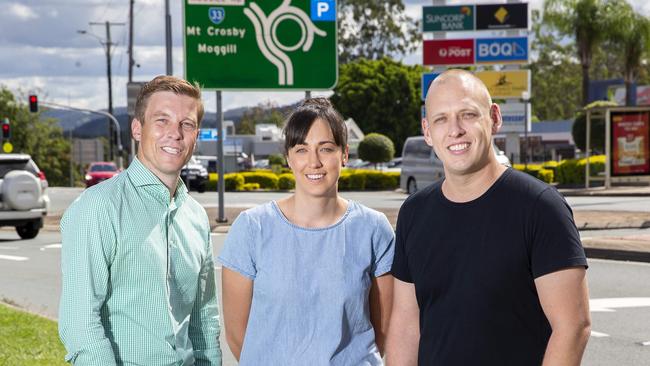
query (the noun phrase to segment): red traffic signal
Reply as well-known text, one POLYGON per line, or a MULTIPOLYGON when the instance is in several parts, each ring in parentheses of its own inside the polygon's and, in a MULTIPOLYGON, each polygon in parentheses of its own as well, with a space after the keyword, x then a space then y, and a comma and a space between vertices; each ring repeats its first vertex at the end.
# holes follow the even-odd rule
POLYGON ((4 119, 4 120, 1 127, 2 131, 2 136, 3 140, 9 139, 11 137, 11 133, 10 124, 8 119, 4 119))
POLYGON ((38 112, 38 99, 37 95, 29 95, 29 108, 30 112, 34 113, 38 112))

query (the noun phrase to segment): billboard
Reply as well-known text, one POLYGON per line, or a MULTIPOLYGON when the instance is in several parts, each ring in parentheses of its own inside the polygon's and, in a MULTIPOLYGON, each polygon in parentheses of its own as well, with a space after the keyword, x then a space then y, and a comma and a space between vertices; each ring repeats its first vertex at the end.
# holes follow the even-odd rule
POLYGON ((437 32, 460 31, 470 31, 474 30, 474 5, 461 5, 457 6, 423 6, 423 16, 422 23, 424 32, 437 32))
POLYGON ((650 175, 650 111, 632 112, 616 112, 612 111, 610 116, 611 122, 611 150, 610 161, 612 169, 612 176, 650 175))
POLYGON ((528 3, 506 3, 504 4, 494 4, 476 5, 476 30, 493 30, 516 29, 528 29, 528 3))
POLYGON ((321 90, 333 88, 337 84, 338 70, 336 0, 294 0, 290 1, 276 0, 183 0, 185 79, 199 83, 204 89, 223 90, 269 89, 292 90, 321 90))
POLYGON ((530 115, 530 108, 526 108, 526 104, 522 103, 502 103, 499 104, 502 117, 502 126, 499 131, 499 133, 524 133, 526 125, 530 132, 530 123, 531 119, 526 117, 530 115))
POLYGON ((529 52, 528 51, 528 37, 509 37, 505 38, 484 38, 476 39, 476 47, 475 51, 476 59, 476 63, 481 64, 490 64, 497 63, 501 64, 508 63, 528 63, 529 52))
POLYGON ((506 70, 502 71, 486 71, 476 72, 475 75, 485 83, 492 98, 496 99, 517 98, 521 98, 524 91, 530 92, 530 70, 506 70))
POLYGON ((474 57, 474 39, 465 39, 445 40, 427 40, 423 41, 423 65, 473 65, 475 60, 474 57))

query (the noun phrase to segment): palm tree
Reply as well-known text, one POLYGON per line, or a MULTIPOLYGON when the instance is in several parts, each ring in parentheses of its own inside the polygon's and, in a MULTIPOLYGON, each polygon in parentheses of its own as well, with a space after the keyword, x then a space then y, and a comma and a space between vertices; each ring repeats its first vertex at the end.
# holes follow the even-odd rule
POLYGON ((594 48, 606 38, 608 30, 607 26, 608 20, 607 14, 604 10, 606 5, 600 0, 546 0, 544 4, 544 22, 553 26, 561 33, 574 36, 578 51, 578 57, 580 61, 582 69, 582 105, 585 106, 588 102, 589 74, 594 48))
POLYGON ((650 20, 647 18, 634 12, 631 6, 624 0, 613 0, 607 5, 608 13, 613 15, 610 18, 610 28, 612 42, 619 45, 622 53, 624 77, 626 92, 626 105, 632 105, 633 92, 632 87, 637 78, 639 70, 644 62, 644 57, 650 49, 650 20))

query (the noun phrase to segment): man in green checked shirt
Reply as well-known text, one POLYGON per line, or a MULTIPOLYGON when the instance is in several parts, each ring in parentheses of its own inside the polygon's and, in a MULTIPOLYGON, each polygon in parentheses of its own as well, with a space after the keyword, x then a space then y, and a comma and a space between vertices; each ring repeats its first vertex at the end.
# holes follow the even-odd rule
POLYGON ((204 110, 199 89, 184 80, 168 76, 158 76, 143 87, 136 103, 136 114, 131 127, 133 138, 139 142, 138 154, 126 171, 85 191, 67 210, 61 222, 63 283, 59 319, 59 334, 67 350, 66 361, 76 365, 221 365, 221 353, 218 339, 220 330, 209 222, 204 209, 191 197, 179 176, 181 169, 192 155, 204 110))

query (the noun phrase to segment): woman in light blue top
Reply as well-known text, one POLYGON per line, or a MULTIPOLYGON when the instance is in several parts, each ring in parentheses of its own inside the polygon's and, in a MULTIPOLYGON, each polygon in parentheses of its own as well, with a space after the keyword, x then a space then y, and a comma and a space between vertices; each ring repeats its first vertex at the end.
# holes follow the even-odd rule
POLYGON ((339 196, 337 186, 341 169, 348 157, 347 130, 341 117, 325 98, 313 98, 303 102, 288 119, 285 129, 285 153, 296 180, 295 194, 242 212, 232 225, 219 259, 223 264, 223 310, 227 340, 231 350, 241 365, 310 365, 382 365, 382 354, 392 301, 393 277, 389 274, 393 257, 394 233, 385 215, 339 196))

